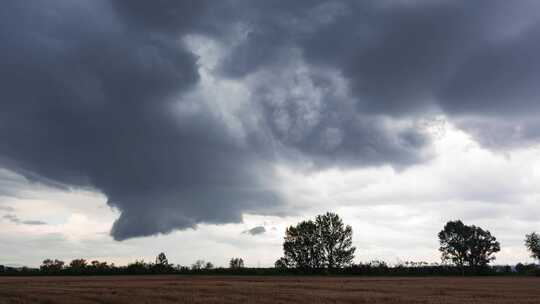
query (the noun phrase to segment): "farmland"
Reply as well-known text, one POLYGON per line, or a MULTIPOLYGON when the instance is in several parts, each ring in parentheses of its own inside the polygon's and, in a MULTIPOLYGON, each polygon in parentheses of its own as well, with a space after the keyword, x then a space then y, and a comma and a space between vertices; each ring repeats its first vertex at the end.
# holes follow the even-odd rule
POLYGON ((0 277, 0 303, 462 303, 510 303, 514 304, 529 303, 539 303, 540 295, 540 279, 533 277, 432 277, 410 278, 366 277, 303 277, 297 276, 283 277, 197 276, 174 276, 118 276, 74 277, 0 277))

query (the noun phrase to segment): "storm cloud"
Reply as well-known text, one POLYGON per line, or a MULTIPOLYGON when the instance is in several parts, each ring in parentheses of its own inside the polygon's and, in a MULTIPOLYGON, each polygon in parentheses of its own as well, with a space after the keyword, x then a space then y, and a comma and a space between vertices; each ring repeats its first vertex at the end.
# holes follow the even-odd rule
MULTIPOLYGON (((3 139, 0 145, 3 166, 42 182, 52 181, 70 186, 93 187, 105 193, 109 204, 122 212, 112 228, 112 234, 117 240, 192 227, 201 222, 214 223, 239 222, 243 211, 264 209, 279 202, 279 198, 267 189, 272 186, 262 182, 265 174, 271 174, 271 170, 258 160, 252 151, 244 147, 228 134, 223 122, 208 111, 176 117, 173 103, 198 83, 197 58, 184 45, 170 26, 186 27, 185 23, 175 24, 153 23, 147 27, 129 12, 132 4, 139 13, 141 2, 127 1, 117 5, 106 1, 57 1, 47 4, 25 4, 19 1, 8 1, 3 4, 0 36, 4 43, 1 59, 2 104, 0 134, 3 139)), ((197 14, 187 7, 182 6, 181 14, 197 14)), ((149 11, 159 14, 162 10, 149 11)))
POLYGON ((104 0, 80 1, 58 0, 40 3, 6 0, 0 13, 0 87, 0 165, 33 181, 64 187, 81 187, 99 190, 107 196, 108 204, 121 212, 110 233, 117 240, 170 232, 176 229, 196 228, 199 223, 226 223, 242 221, 242 213, 287 213, 274 170, 280 164, 312 168, 382 166, 406 167, 429 159, 431 140, 420 122, 436 115, 444 115, 491 147, 509 147, 531 143, 540 138, 540 128, 533 118, 540 113, 538 83, 540 76, 539 12, 536 1, 361 1, 154 1, 104 0), (248 93, 248 101, 233 116, 242 136, 219 111, 231 111, 224 95, 214 100, 201 100, 201 67, 207 59, 195 53, 186 41, 197 35, 219 45, 216 68, 209 71, 216 80, 240 82, 248 93))
MULTIPOLYGON (((298 53, 307 64, 336 71, 344 77, 352 94, 357 112, 366 114, 399 117, 415 117, 437 113, 449 116, 464 127, 485 123, 488 118, 520 130, 520 134, 509 138, 501 136, 493 142, 494 134, 474 132, 480 141, 491 141, 494 146, 521 144, 530 139, 538 139, 538 127, 530 120, 540 112, 539 93, 537 83, 540 77, 538 34, 540 30, 539 4, 535 1, 523 1, 516 3, 501 1, 297 1, 290 5, 277 0, 264 3, 252 2, 244 6, 244 11, 238 14, 237 22, 246 25, 245 33, 223 64, 222 71, 230 77, 242 77, 281 64, 289 67, 292 54, 298 53)), ((336 103, 334 98, 324 104, 336 103)), ((366 134, 374 134, 374 130, 368 130, 366 134)), ((497 127, 490 123, 492 129, 497 127)))

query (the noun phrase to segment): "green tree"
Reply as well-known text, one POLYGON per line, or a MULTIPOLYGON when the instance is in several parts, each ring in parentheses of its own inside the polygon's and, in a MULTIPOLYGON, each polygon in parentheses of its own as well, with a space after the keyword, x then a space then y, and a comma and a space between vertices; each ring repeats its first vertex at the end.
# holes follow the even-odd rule
POLYGON ((323 265, 323 259, 321 245, 319 238, 318 226, 311 220, 307 221, 303 221, 295 226, 289 226, 286 230, 283 246, 284 253, 284 257, 288 262, 291 267, 305 269, 321 268, 323 265))
POLYGON ((156 258, 155 264, 157 265, 166 267, 169 266, 168 260, 165 254, 166 253, 161 252, 156 258))
POLYGON ((450 261, 462 269, 462 273, 467 265, 474 270, 484 267, 496 258, 492 255, 500 250, 500 244, 490 232, 474 225, 470 226, 465 225, 461 220, 447 222, 443 230, 439 232, 440 250, 442 254, 442 261, 450 261))
POLYGON ((203 269, 206 263, 204 260, 197 260, 193 265, 192 263, 191 269, 197 271, 203 269))
POLYGON ((69 267, 73 270, 82 270, 86 268, 87 266, 87 261, 84 259, 75 259, 70 262, 69 267))
POLYGON ((158 273, 162 273, 169 272, 173 270, 173 265, 169 263, 167 258, 165 254, 162 251, 156 258, 155 263, 152 267, 154 271, 158 273))
POLYGON ((105 272, 112 268, 112 267, 109 266, 107 262, 101 262, 97 260, 93 260, 92 262, 91 260, 90 266, 87 266, 90 268, 95 272, 101 273, 99 272, 105 272))
POLYGON ((146 273, 151 269, 151 264, 149 263, 147 263, 143 260, 135 260, 137 261, 128 264, 126 268, 129 273, 137 274, 141 274, 146 273))
POLYGON ((468 231, 466 226, 460 221, 449 221, 445 226, 443 230, 439 232, 438 236, 439 238, 440 246, 439 250, 442 252, 442 261, 450 261, 463 269, 467 258, 468 252, 467 241, 468 235, 468 231))
POLYGON ((87 263, 88 264, 85 259, 76 259, 74 260, 73 260, 69 263, 69 267, 73 269, 81 269, 86 268, 87 263))
POLYGON ((279 260, 279 267, 284 266, 305 269, 330 268, 330 269, 342 267, 350 264, 354 257, 355 247, 352 246, 352 227, 343 225, 343 222, 337 214, 327 212, 326 214, 317 216, 315 221, 309 220, 301 222, 295 226, 290 226, 286 230, 283 246, 284 254, 284 258, 279 260))
POLYGON ((58 272, 62 270, 63 270, 64 266, 65 263, 63 261, 55 259, 56 260, 49 259, 47 259, 43 261, 41 266, 40 267, 41 270, 47 272, 58 272))
POLYGON ((274 267, 280 269, 285 269, 289 268, 289 264, 287 259, 283 257, 281 257, 274 263, 274 267))
POLYGON ((471 237, 469 240, 468 245, 470 249, 470 254, 468 259, 468 263, 471 268, 476 269, 484 267, 488 265, 491 261, 495 260, 494 254, 500 251, 500 243, 496 239, 489 231, 473 225, 474 226, 470 226, 471 233, 471 237))
POLYGON ((214 269, 214 267, 213 263, 209 262, 206 262, 205 267, 204 265, 204 269, 209 270, 214 269))
POLYGON ((84 259, 75 259, 70 262, 68 270, 72 273, 75 274, 83 274, 87 268, 87 261, 84 259))
POLYGON ((540 236, 538 233, 534 232, 533 233, 526 235, 525 244, 527 248, 531 253, 531 257, 539 261, 540 263, 540 236))
POLYGON ((244 268, 244 262, 242 258, 231 258, 229 262, 229 268, 234 269, 239 269, 244 268))
POLYGON ((326 214, 317 216, 315 222, 318 229, 319 239, 321 246, 324 266, 331 269, 336 268, 340 268, 351 264, 351 263, 354 258, 354 253, 356 248, 352 246, 352 227, 348 225, 346 227, 338 214, 327 212, 326 214))

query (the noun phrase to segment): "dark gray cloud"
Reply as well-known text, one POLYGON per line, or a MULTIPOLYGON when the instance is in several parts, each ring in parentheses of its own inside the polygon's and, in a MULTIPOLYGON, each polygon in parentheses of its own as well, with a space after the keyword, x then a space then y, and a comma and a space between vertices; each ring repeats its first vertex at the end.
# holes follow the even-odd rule
POLYGON ((481 113, 496 116, 511 117, 517 115, 526 115, 533 111, 537 113, 540 109, 538 99, 540 95, 540 89, 537 84, 540 80, 540 40, 534 39, 540 35, 540 20, 534 25, 513 37, 488 43, 471 53, 469 57, 457 68, 440 94, 444 107, 448 112, 462 114, 481 113))
POLYGON ((263 226, 257 226, 250 229, 246 230, 243 232, 244 234, 257 235, 264 234, 266 232, 266 228, 263 226))
POLYGON ((149 31, 166 34, 176 34, 190 32, 199 27, 202 22, 199 22, 201 15, 211 3, 211 1, 203 0, 184 0, 180 1, 168 0, 147 1, 143 0, 110 0, 120 17, 126 21, 129 26, 133 26, 141 31, 149 31))
MULTIPOLYGON (((144 10, 142 2, 125 1, 112 7, 110 1, 58 1, 46 4, 30 4, 17 1, 6 1, 0 14, 0 38, 3 42, 0 78, 2 84, 0 122, 2 165, 39 181, 51 181, 73 186, 95 187, 107 195, 109 205, 116 207, 122 213, 111 230, 114 238, 119 240, 192 227, 201 222, 212 223, 239 222, 244 211, 269 209, 280 201, 270 189, 273 185, 262 181, 273 172, 250 150, 229 135, 222 120, 207 111, 176 117, 173 102, 198 83, 197 58, 182 43, 177 31, 171 31, 169 27, 186 27, 184 21, 179 24, 158 23, 160 13, 169 13, 168 9, 144 10), (141 12, 158 15, 150 20, 140 19, 141 12), (124 14, 129 14, 130 22, 124 22, 124 14), (143 22, 153 22, 146 27, 143 22)), ((178 13, 196 20, 196 13, 179 4, 178 13)))
POLYGON ((11 222, 15 224, 30 225, 46 225, 47 223, 43 221, 35 220, 23 220, 19 219, 16 215, 10 214, 6 214, 8 215, 4 215, 2 218, 11 222))
MULTIPOLYGON (((511 149, 516 146, 520 147, 533 145, 537 144, 540 139, 540 122, 536 119, 528 114, 522 115, 514 115, 504 118, 499 115, 494 117, 485 117, 479 116, 467 117, 456 120, 457 126, 466 131, 479 141, 483 146, 496 150, 502 150, 511 149)), ((536 113, 532 109, 530 113, 536 113)))
POLYGON ((428 155, 424 153, 430 142, 426 134, 413 121, 401 125, 382 115, 367 115, 357 111, 347 92, 343 92, 339 79, 323 70, 288 73, 278 73, 258 79, 254 88, 254 101, 266 132, 276 150, 295 161, 301 163, 306 160, 317 167, 330 167, 373 166, 387 164, 399 167, 417 163, 425 159, 428 155))
POLYGON ((0 164, 34 181, 64 186, 90 187, 100 190, 121 213, 110 232, 118 240, 195 227, 199 223, 239 222, 243 212, 284 212, 278 192, 274 191, 273 163, 283 160, 309 162, 319 166, 370 166, 388 164, 399 167, 424 161, 431 142, 414 121, 427 115, 445 113, 484 142, 490 142, 486 129, 478 125, 489 123, 493 130, 512 128, 514 136, 494 136, 492 147, 530 142, 539 138, 540 130, 532 118, 538 114, 539 46, 537 37, 539 27, 536 1, 403 1, 198 1, 58 0, 45 4, 6 0, 0 13, 0 100, 0 164), (221 42, 223 55, 214 76, 242 80, 251 92, 248 108, 238 118, 246 136, 240 139, 229 130, 227 121, 213 106, 228 107, 219 100, 211 102, 185 99, 189 93, 200 89, 199 60, 183 41, 187 35, 201 35, 221 42), (178 104, 196 103, 197 111, 178 111, 178 104), (254 116, 258 123, 247 123, 254 116))
MULTIPOLYGON (((297 51, 309 64, 338 70, 347 80, 356 101, 356 110, 360 112, 397 117, 409 117, 441 112, 458 119, 473 115, 493 117, 507 124, 509 118, 513 128, 532 128, 531 124, 522 123, 523 118, 537 115, 540 110, 538 84, 540 67, 538 35, 540 28, 539 4, 535 1, 521 1, 517 3, 505 1, 421 1, 296 1, 289 5, 279 1, 249 2, 237 15, 237 22, 245 25, 247 33, 223 63, 222 71, 230 77, 243 77, 257 71, 281 64, 287 65, 293 51, 297 51)), ((532 136, 536 141, 538 130, 523 130, 523 136, 532 136)), ((502 143, 508 145, 524 143, 519 141, 502 143)), ((484 141, 483 134, 478 134, 479 141, 484 141)), ((372 129, 366 134, 375 134, 372 129)))

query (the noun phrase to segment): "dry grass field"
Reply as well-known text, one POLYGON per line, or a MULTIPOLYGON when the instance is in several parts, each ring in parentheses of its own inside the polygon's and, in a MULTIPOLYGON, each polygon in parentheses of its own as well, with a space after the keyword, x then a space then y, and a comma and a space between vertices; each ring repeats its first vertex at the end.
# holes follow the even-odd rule
POLYGON ((493 277, 479 278, 391 278, 373 277, 369 278, 347 277, 210 277, 198 276, 194 277, 180 276, 117 276, 107 277, 0 277, 0 303, 273 303, 442 303, 459 303, 463 304, 482 303, 540 304, 540 278, 525 278, 519 277, 497 278, 493 277))

